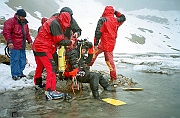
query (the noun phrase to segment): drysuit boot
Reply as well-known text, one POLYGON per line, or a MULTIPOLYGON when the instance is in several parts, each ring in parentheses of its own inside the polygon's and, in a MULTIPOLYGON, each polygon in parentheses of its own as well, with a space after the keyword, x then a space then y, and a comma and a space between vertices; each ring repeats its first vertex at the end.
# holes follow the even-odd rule
POLYGON ((93 97, 96 99, 100 99, 98 90, 94 90, 96 91, 92 91, 93 97))
POLYGON ((67 93, 65 93, 65 100, 69 102, 73 101, 72 100, 72 97, 67 93))
POLYGON ((115 92, 115 90, 110 86, 112 85, 109 85, 107 81, 106 81, 102 75, 98 75, 100 76, 99 79, 100 77, 99 82, 99 83, 104 89, 105 90, 111 92, 115 92))
POLYGON ((98 78, 97 74, 91 73, 90 78, 91 78, 90 81, 90 87, 92 91, 93 96, 95 99, 99 99, 99 97, 100 99, 98 90, 99 80, 99 76, 98 78))

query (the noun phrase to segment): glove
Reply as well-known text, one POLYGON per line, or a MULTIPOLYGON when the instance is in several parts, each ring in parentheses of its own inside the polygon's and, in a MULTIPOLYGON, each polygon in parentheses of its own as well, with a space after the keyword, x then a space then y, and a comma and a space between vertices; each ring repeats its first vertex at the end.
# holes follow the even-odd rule
POLYGON ((74 77, 78 74, 76 73, 80 70, 77 68, 73 69, 70 73, 69 71, 69 75, 72 75, 70 76, 74 77))
POLYGON ((93 46, 90 48, 88 48, 88 54, 93 54, 94 50, 93 51, 93 46))
POLYGON ((59 46, 67 46, 71 44, 71 41, 68 39, 63 39, 65 40, 62 40, 56 44, 59 46))
POLYGON ((92 42, 87 42, 87 44, 88 48, 92 48, 93 44, 92 46, 92 42))
POLYGON ((69 27, 65 29, 64 35, 68 38, 70 38, 72 34, 71 29, 70 27, 69 27))
POLYGON ((85 75, 85 71, 79 71, 77 75, 78 76, 84 77, 83 76, 85 75))
POLYGON ((59 74, 58 78, 63 81, 65 79, 64 72, 59 72, 59 74))
POLYGON ((115 10, 114 15, 115 13, 116 17, 120 17, 122 14, 118 11, 115 10))

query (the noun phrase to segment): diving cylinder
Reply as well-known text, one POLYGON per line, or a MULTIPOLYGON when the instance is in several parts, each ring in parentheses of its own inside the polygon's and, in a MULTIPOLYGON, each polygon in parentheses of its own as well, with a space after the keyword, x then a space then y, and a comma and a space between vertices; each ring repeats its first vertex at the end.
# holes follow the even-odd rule
POLYGON ((58 68, 59 72, 64 72, 65 70, 66 63, 65 60, 65 48, 66 47, 62 46, 61 47, 58 51, 58 68))

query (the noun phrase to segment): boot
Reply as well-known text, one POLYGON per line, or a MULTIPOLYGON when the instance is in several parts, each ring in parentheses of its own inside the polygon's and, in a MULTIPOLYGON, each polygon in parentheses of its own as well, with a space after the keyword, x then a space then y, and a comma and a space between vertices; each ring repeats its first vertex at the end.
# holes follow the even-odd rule
POLYGON ((16 81, 16 80, 20 80, 21 78, 17 76, 13 76, 12 79, 16 81))
POLYGON ((46 85, 46 84, 42 82, 42 77, 38 78, 36 80, 35 90, 38 90, 45 87, 46 85))
POLYGON ((45 94, 46 100, 61 99, 65 97, 65 94, 57 91, 56 90, 54 91, 45 91, 45 94))
POLYGON ((73 101, 72 100, 72 97, 67 93, 65 93, 65 100, 69 102, 73 101))
POLYGON ((100 99, 98 90, 94 91, 92 91, 93 97, 96 99, 100 99))
POLYGON ((112 78, 111 77, 112 85, 115 89, 118 85, 117 80, 116 80, 112 78))

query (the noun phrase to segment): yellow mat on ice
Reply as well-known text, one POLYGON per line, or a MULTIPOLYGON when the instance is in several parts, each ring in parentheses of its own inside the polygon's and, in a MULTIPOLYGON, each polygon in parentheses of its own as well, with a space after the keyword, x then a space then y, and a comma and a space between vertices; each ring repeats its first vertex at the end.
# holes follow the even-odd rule
POLYGON ((144 89, 142 88, 123 88, 124 91, 142 91, 144 89))
POLYGON ((110 98, 104 98, 106 99, 101 99, 104 101, 115 106, 123 105, 127 104, 125 102, 118 100, 110 98))

